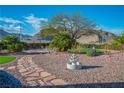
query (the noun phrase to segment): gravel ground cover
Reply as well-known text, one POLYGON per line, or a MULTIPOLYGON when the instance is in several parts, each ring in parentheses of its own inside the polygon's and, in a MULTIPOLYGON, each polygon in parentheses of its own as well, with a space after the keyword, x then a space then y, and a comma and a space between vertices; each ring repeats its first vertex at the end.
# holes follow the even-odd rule
MULTIPOLYGON (((123 72, 124 64, 124 53, 114 53, 110 55, 102 55, 94 57, 89 57, 85 55, 80 54, 79 56, 81 64, 82 63, 83 68, 80 70, 67 70, 66 67, 66 63, 67 63, 69 58, 69 54, 67 53, 53 53, 51 54, 41 54, 34 57, 33 60, 38 66, 43 68, 44 69, 48 72, 51 73, 57 77, 62 79, 69 83, 71 86, 71 84, 75 84, 80 85, 76 87, 78 87, 84 84, 90 84, 90 85, 94 84, 98 84, 97 87, 99 87, 99 84, 105 84, 101 86, 101 87, 105 85, 106 83, 110 88, 109 84, 111 84, 116 87, 119 85, 121 85, 120 87, 124 87, 124 70, 123 72)), ((91 87, 93 87, 92 85, 91 87)))

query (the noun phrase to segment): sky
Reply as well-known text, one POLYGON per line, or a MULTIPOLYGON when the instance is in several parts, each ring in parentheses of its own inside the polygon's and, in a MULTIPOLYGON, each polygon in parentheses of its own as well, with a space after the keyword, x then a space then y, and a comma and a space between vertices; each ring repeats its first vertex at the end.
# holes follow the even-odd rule
POLYGON ((0 5, 0 28, 2 28, 6 30, 6 31, 13 32, 21 31, 25 34, 33 35, 37 33, 42 27, 40 26, 49 21, 50 21, 52 17, 58 14, 63 14, 61 13, 68 14, 72 15, 70 14, 80 13, 81 15, 86 17, 95 22, 96 22, 98 28, 103 29, 103 30, 117 34, 121 34, 124 29, 124 6, 120 6, 118 5, 116 6, 112 5, 114 6, 107 5, 109 6, 95 5, 74 5, 38 5, 16 5, 0 5))

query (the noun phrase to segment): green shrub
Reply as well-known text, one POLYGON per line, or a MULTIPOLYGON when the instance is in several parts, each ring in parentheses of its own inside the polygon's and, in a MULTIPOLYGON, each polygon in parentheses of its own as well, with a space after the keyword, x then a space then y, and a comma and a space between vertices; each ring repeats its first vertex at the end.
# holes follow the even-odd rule
POLYGON ((14 44, 8 44, 7 46, 7 50, 10 52, 21 52, 24 48, 25 50, 25 47, 23 43, 18 43, 14 44))
POLYGON ((21 42, 20 41, 18 38, 19 37, 13 36, 5 36, 7 37, 3 38, 2 42, 5 50, 5 48, 10 52, 21 52, 22 50, 27 48, 27 43, 21 42))
POLYGON ((19 37, 17 37, 13 35, 9 35, 5 37, 4 37, 2 41, 2 43, 6 45, 7 44, 12 44, 19 43, 20 42, 18 38, 19 37))
POLYGON ((96 55, 96 51, 92 49, 88 49, 87 54, 87 56, 95 56, 96 55))
POLYGON ((69 33, 67 32, 59 32, 59 34, 58 32, 52 41, 51 40, 49 47, 52 48, 53 48, 59 51, 66 51, 71 48, 74 43, 74 42, 70 37, 69 33))
POLYGON ((67 50, 69 51, 67 52, 72 53, 77 53, 82 54, 86 54, 86 52, 88 48, 72 48, 67 50))
POLYGON ((16 52, 20 52, 24 49, 24 45, 21 43, 17 43, 16 45, 15 43, 15 48, 16 52))
POLYGON ((14 49, 15 45, 13 44, 9 45, 11 44, 7 44, 7 50, 10 52, 15 52, 14 50, 15 48, 14 49))

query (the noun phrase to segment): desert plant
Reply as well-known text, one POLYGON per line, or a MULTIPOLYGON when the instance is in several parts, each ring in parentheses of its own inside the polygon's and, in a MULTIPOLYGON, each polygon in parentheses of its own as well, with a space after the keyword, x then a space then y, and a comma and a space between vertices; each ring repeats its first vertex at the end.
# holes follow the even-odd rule
POLYGON ((96 55, 96 51, 95 50, 90 48, 89 50, 88 48, 87 55, 88 56, 95 56, 96 55))

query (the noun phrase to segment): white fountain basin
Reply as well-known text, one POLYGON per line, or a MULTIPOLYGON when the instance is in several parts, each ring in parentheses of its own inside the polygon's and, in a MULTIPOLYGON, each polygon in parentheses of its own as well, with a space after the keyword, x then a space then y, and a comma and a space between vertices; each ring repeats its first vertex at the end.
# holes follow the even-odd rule
POLYGON ((78 65, 76 64, 67 63, 67 69, 73 70, 80 69, 81 69, 82 66, 79 64, 78 65))

